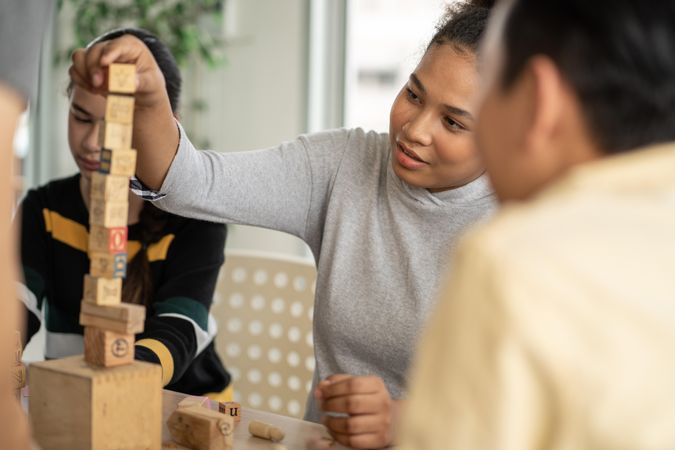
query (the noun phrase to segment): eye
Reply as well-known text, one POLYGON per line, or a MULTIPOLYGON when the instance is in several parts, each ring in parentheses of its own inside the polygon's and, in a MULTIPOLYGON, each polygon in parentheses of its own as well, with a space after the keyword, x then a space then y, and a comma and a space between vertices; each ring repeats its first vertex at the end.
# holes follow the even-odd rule
POLYGON ((463 126, 463 125, 456 121, 452 118, 448 116, 444 117, 444 122, 447 128, 451 131, 462 131, 467 129, 463 126))
POLYGON ((92 123, 92 120, 89 118, 84 117, 80 116, 74 114, 73 116, 74 118, 77 122, 87 124, 92 123))
POLYGON ((418 95, 414 93, 414 91, 408 87, 406 87, 406 95, 409 101, 410 101, 414 103, 419 103, 420 99, 418 95))

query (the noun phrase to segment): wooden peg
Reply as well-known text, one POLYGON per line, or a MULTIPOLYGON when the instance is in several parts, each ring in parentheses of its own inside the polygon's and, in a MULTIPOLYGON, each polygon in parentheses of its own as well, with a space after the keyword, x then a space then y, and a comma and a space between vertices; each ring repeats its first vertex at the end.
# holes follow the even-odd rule
POLYGON ((128 201, 118 201, 120 202, 107 201, 99 199, 91 199, 89 207, 89 220, 90 224, 111 228, 118 227, 126 227, 128 219, 128 201))
MULTIPOLYGON (((90 198, 98 200, 101 200, 117 202, 128 202, 129 193, 130 193, 128 176, 123 176, 107 174, 99 171, 92 173, 91 180, 90 198)), ((106 152, 103 150, 102 154, 106 152)))
POLYGON ((236 402, 219 402, 219 410, 220 412, 229 416, 233 418, 236 423, 240 422, 241 418, 241 407, 240 403, 236 402))
POLYGON ((251 435, 264 439, 270 440, 276 442, 283 440, 285 434, 283 430, 279 428, 269 424, 263 422, 255 421, 250 421, 248 429, 251 435))
POLYGON ((124 278, 126 275, 127 257, 126 253, 113 254, 109 253, 93 253, 89 253, 90 261, 90 273, 93 277, 108 278, 124 278))
POLYGON ((126 93, 131 94, 136 91, 136 68, 134 64, 122 64, 116 63, 109 65, 108 76, 108 88, 109 92, 118 93, 126 93))
POLYGON ((122 282, 122 278, 101 278, 95 277, 87 273, 84 278, 84 284, 83 301, 99 305, 113 305, 121 303, 122 282))
POLYGON ((108 228, 97 225, 91 225, 89 232, 88 252, 93 253, 127 253, 127 235, 128 229, 126 226, 122 227, 118 227, 108 228))
POLYGON ((145 307, 141 305, 123 303, 116 305, 98 305, 87 302, 81 302, 80 319, 80 325, 94 327, 122 334, 137 334, 142 332, 144 328, 145 314, 145 307))
MULTIPOLYGON (((101 153, 99 172, 107 174, 129 177, 135 175, 136 161, 136 150, 132 149, 118 149, 112 150, 104 148, 101 153)), ((127 182, 127 189, 128 187, 128 180, 127 182)))
POLYGON ((232 450, 234 426, 232 418, 216 411, 196 406, 179 408, 173 412, 167 421, 167 425, 173 439, 178 444, 197 450, 232 450))
POLYGON ((112 367, 131 363, 134 359, 134 338, 133 334, 122 334, 111 331, 87 326, 84 330, 84 359, 91 365, 103 367, 112 367))
POLYGON ((130 149, 132 142, 132 125, 112 122, 102 122, 99 128, 99 147, 106 149, 130 149))
POLYGON ((108 95, 106 99, 106 104, 105 121, 108 123, 112 122, 126 124, 133 124, 134 100, 134 96, 118 95, 108 95))

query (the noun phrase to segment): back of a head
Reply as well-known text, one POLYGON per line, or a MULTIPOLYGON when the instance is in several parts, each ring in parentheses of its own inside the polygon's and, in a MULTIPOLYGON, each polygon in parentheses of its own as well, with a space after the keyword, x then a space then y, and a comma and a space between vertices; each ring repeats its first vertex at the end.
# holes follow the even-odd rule
POLYGON ((148 31, 138 28, 120 28, 108 32, 98 37, 93 41, 89 45, 114 39, 128 34, 134 36, 139 39, 148 47, 164 76, 167 92, 173 113, 177 113, 181 91, 182 81, 179 68, 169 48, 157 37, 148 31))
POLYGON ((473 1, 462 2, 449 6, 446 15, 442 21, 438 26, 436 31, 427 48, 436 45, 448 44, 454 46, 459 52, 465 52, 476 53, 482 36, 487 26, 488 16, 491 9, 496 0, 471 0, 473 1))
POLYGON ((585 121, 599 148, 607 154, 617 153, 653 144, 675 140, 675 17, 675 2, 668 0, 516 0, 511 3, 504 27, 503 45, 505 53, 502 82, 504 88, 509 88, 518 77, 530 58, 538 54, 550 57, 558 67, 562 75, 575 91, 581 103, 585 121))

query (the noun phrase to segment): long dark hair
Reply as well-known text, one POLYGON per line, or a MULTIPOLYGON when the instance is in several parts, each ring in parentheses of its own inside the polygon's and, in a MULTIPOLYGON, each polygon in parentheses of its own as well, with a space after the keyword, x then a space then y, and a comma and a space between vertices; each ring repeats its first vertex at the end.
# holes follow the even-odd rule
MULTIPOLYGON (((154 289, 150 263, 147 250, 149 246, 160 240, 169 218, 169 214, 158 209, 149 202, 145 202, 141 211, 139 218, 140 241, 141 247, 139 251, 127 266, 127 274, 123 284, 122 298, 124 302, 151 306, 154 296, 154 289)), ((138 38, 148 47, 164 76, 167 94, 169 98, 172 110, 175 114, 178 108, 181 90, 182 81, 179 69, 173 56, 167 46, 154 35, 146 30, 135 28, 123 28, 113 30, 98 37, 89 45, 114 39, 126 34, 132 35, 138 38)))

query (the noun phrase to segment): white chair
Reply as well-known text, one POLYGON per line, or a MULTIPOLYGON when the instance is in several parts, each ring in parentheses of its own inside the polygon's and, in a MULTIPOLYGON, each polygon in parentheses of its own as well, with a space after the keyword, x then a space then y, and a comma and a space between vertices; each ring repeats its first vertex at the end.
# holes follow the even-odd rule
POLYGON ((219 326, 216 345, 224 364, 233 376, 235 399, 245 406, 300 418, 304 415, 306 397, 310 389, 315 364, 312 339, 312 321, 316 270, 312 261, 305 259, 247 251, 228 251, 218 282, 212 312, 219 326))

